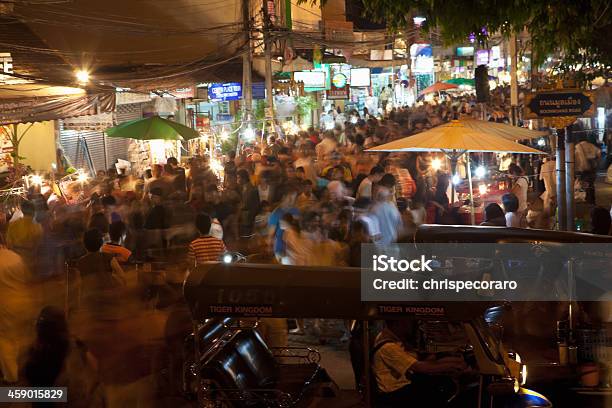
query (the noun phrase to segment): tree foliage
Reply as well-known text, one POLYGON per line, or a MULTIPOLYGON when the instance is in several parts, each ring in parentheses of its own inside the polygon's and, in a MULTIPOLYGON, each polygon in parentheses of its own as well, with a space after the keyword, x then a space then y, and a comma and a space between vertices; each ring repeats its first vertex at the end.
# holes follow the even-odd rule
POLYGON ((609 77, 612 60, 612 0, 558 0, 554 1, 534 0, 355 0, 363 3, 367 17, 380 22, 384 22, 391 31, 399 31, 409 26, 411 17, 417 15, 426 17, 425 31, 434 27, 440 30, 443 39, 447 44, 464 43, 472 33, 481 41, 485 39, 487 33, 500 32, 507 35, 513 31, 519 32, 526 28, 531 36, 537 64, 552 53, 559 53, 563 58, 561 69, 576 69, 576 63, 583 64, 577 69, 595 71, 609 77))

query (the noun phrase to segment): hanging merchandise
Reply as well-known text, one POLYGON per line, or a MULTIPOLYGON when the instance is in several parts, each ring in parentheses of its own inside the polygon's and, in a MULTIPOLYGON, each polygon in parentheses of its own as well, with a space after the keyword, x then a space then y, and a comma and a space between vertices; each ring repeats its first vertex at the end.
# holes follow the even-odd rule
POLYGON ((313 64, 315 69, 317 69, 321 68, 322 61, 323 57, 323 55, 318 45, 314 45, 313 56, 313 64))
POLYGON ((287 44, 285 47, 283 56, 285 64, 290 63, 295 57, 296 56, 294 51, 292 47, 287 44))

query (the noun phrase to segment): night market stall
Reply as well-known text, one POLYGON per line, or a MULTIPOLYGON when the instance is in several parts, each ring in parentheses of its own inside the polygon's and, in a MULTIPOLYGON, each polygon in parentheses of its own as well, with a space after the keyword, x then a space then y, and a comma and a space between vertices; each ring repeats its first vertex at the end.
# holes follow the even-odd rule
POLYGON ((126 122, 117 126, 107 129, 106 132, 109 137, 124 138, 128 138, 137 141, 134 163, 137 168, 145 168, 151 165, 159 163, 165 163, 168 157, 175 157, 180 161, 181 141, 189 140, 199 138, 200 134, 195 130, 179 123, 153 115, 152 117, 126 122))
MULTIPOLYGON (((465 154, 467 169, 469 197, 469 208, 471 224, 475 224, 475 200, 470 159, 470 153, 481 152, 499 152, 533 154, 545 154, 540 151, 499 136, 491 132, 473 129, 461 121, 453 120, 453 121, 418 134, 390 142, 367 150, 371 152, 435 152, 440 151, 448 157, 451 163, 452 186, 451 204, 455 206, 455 184, 460 184, 460 178, 456 173, 457 161, 465 154)), ((484 183, 478 187, 480 195, 486 193, 487 187, 484 183)))

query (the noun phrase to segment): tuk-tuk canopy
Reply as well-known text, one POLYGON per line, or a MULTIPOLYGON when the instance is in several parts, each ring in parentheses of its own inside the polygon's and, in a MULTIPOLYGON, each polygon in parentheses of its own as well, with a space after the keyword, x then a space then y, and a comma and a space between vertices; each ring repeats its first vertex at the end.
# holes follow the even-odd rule
POLYGON ((185 282, 184 293, 194 321, 217 316, 299 318, 324 318, 370 320, 407 318, 434 319, 460 321, 469 321, 481 317, 488 308, 499 303, 485 302, 462 303, 458 308, 456 302, 361 302, 360 268, 292 266, 283 265, 237 264, 214 263, 201 265, 192 271, 185 282))

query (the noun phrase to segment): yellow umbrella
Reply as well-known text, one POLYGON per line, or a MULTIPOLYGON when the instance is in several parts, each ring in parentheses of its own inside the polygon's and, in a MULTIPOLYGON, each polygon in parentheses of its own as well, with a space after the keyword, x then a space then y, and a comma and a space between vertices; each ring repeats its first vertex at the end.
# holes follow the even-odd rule
MULTIPOLYGON (((473 129, 467 126, 461 121, 453 120, 453 121, 417 134, 368 149, 367 151, 376 152, 406 152, 441 151, 449 156, 453 173, 454 173, 458 157, 467 152, 468 179, 471 201, 471 220, 474 225, 474 213, 472 183, 471 170, 469 156, 469 152, 499 152, 533 154, 546 154, 536 149, 523 145, 488 132, 473 129)), ((454 201, 454 186, 452 192, 452 201, 454 201)))
POLYGON ((474 129, 462 121, 453 121, 433 128, 415 135, 400 139, 368 149, 368 151, 406 152, 415 151, 442 151, 446 153, 455 151, 460 155, 466 152, 502 152, 536 154, 545 154, 543 152, 501 137, 491 132, 474 129))
POLYGON ((550 134, 546 131, 537 131, 502 123, 491 122, 469 118, 461 118, 460 121, 465 127, 478 131, 498 136, 512 141, 519 140, 534 139, 547 136, 550 134))

